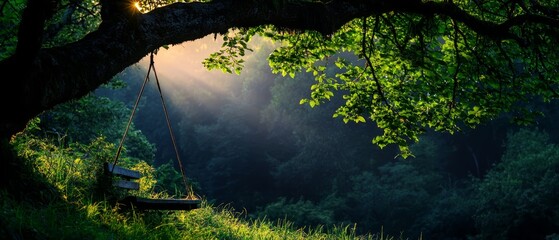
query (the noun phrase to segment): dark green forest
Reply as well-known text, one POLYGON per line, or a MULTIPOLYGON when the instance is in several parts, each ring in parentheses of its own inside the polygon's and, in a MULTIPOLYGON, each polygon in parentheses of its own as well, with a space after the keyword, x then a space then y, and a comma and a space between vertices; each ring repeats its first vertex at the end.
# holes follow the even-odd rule
MULTIPOLYGON (((356 224, 358 233, 378 232, 382 228, 384 232, 396 236, 403 234, 409 238, 438 239, 552 239, 559 228, 559 209, 556 204, 559 200, 559 157, 556 124, 558 106, 546 104, 543 115, 530 124, 520 125, 510 116, 504 115, 477 127, 452 134, 429 132, 421 135, 421 140, 410 147, 413 157, 402 158, 397 148, 378 148, 370 140, 381 131, 371 124, 345 123, 333 117, 337 100, 312 108, 298 102, 305 97, 313 81, 312 74, 301 74, 293 78, 272 74, 264 59, 269 52, 269 45, 261 41, 258 51, 248 56, 244 72, 239 75, 216 74, 217 78, 202 80, 226 87, 226 93, 174 85, 173 81, 165 82, 165 74, 160 71, 164 97, 170 101, 169 110, 186 173, 193 184, 195 192, 216 205, 226 204, 254 219, 286 219, 298 227, 349 225, 356 224)), ((39 127, 47 131, 41 133, 71 142, 87 143, 102 136, 112 143, 119 139, 146 73, 146 66, 139 65, 126 70, 107 86, 84 98, 58 107, 40 116, 39 127)), ((181 188, 181 181, 156 85, 152 81, 143 94, 126 147, 127 158, 141 160, 156 167, 157 185, 154 191, 173 193, 181 188)))

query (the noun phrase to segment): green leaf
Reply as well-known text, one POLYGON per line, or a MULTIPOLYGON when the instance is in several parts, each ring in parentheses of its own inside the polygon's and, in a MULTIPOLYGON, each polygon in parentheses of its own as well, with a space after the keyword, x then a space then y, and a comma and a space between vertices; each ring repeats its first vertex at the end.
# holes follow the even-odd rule
POLYGON ((361 122, 365 123, 366 121, 364 117, 362 116, 358 116, 354 121, 357 123, 361 122))
POLYGON ((309 101, 309 104, 311 108, 313 108, 317 105, 317 101, 313 100, 309 101))

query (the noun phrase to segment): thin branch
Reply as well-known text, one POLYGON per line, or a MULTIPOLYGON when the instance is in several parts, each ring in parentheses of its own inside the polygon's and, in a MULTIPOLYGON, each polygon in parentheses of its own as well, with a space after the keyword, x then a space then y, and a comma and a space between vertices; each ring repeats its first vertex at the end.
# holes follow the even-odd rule
POLYGON ((533 24, 541 24, 549 26, 555 26, 553 27, 559 26, 559 19, 555 18, 550 18, 550 17, 533 14, 522 14, 524 15, 520 15, 512 17, 507 20, 499 25, 500 28, 505 29, 510 29, 515 26, 518 26, 530 23, 533 24))
POLYGON ((451 115, 452 110, 456 104, 456 99, 458 90, 459 82, 458 76, 460 69, 462 62, 461 64, 460 52, 458 44, 458 40, 459 36, 458 34, 459 28, 456 22, 452 21, 454 29, 453 45, 454 45, 455 56, 456 68, 453 77, 453 86, 452 99, 449 105, 449 113, 447 114, 451 115))
MULTIPOLYGON (((514 65, 511 59, 503 48, 501 43, 497 43, 497 46, 499 50, 506 60, 510 70, 512 72, 511 79, 512 85, 514 88, 516 80, 517 73, 516 75, 516 70, 514 67, 514 65)), ((498 97, 502 97, 502 79, 500 78, 498 78, 499 82, 499 92, 500 96, 498 97)))
MULTIPOLYGON (((97 14, 93 11, 85 7, 80 4, 75 4, 78 6, 76 7, 88 13, 89 15, 94 16, 97 14)), ((98 5, 98 4, 94 6, 92 7, 97 7, 98 5)))
POLYGON ((4 0, 0 6, 0 16, 1 16, 5 15, 3 13, 4 6, 5 7, 9 0, 4 0))
MULTIPOLYGON (((376 74, 376 72, 373 64, 370 58, 370 55, 373 52, 369 52, 370 54, 367 54, 367 50, 372 51, 374 48, 374 36, 375 31, 373 30, 371 38, 371 41, 372 47, 368 50, 364 40, 362 43, 363 43, 362 48, 363 56, 367 63, 365 69, 368 67, 371 71, 373 78, 374 82, 375 80, 376 89, 382 100, 391 110, 392 108, 391 104, 388 101, 382 89, 382 86, 376 74)), ((366 21, 363 21, 363 39, 365 39, 367 34, 366 29, 367 31, 367 25, 366 21)), ((379 24, 379 18, 378 16, 375 20, 375 24, 379 24)), ((375 28, 376 30, 376 25, 375 28)))
POLYGON ((405 11, 424 15, 435 14, 446 16, 454 20, 462 23, 477 33, 498 41, 509 39, 516 41, 523 46, 525 45, 524 40, 512 32, 508 24, 505 25, 481 19, 473 15, 462 9, 452 2, 451 1, 439 2, 432 2, 430 1, 412 6, 408 5, 402 6, 405 11))
POLYGON ((531 0, 530 2, 534 8, 547 16, 552 16, 556 17, 559 16, 559 9, 554 9, 548 6, 544 6, 539 3, 539 2, 535 0, 531 0))
POLYGON ((543 68, 544 72, 548 72, 551 70, 547 68, 545 61, 545 58, 539 49, 540 48, 535 48, 535 50, 537 57, 536 65, 536 69, 538 76, 538 77, 545 85, 555 98, 559 98, 559 94, 553 88, 549 80, 543 76, 542 71, 538 70, 540 64, 538 63, 541 63, 541 67, 543 68))
MULTIPOLYGON (((464 45, 467 50, 472 53, 475 58, 477 62, 475 65, 477 69, 477 72, 482 72, 482 66, 485 71, 486 71, 488 75, 492 75, 496 76, 495 79, 501 80, 501 79, 496 72, 500 72, 494 68, 483 59, 484 57, 479 53, 484 51, 476 50, 468 43, 467 38, 464 32, 459 30, 458 32, 460 35, 464 40, 464 45)), ((478 47, 483 45, 479 43, 480 38, 479 35, 476 43, 475 46, 478 47)))
POLYGON ((391 33, 392 33, 392 37, 390 38, 391 37, 387 38, 392 41, 401 53, 405 52, 404 51, 404 46, 400 43, 398 41, 398 30, 397 32, 393 23, 387 18, 383 16, 381 16, 381 17, 385 23, 386 23, 389 28, 391 33))

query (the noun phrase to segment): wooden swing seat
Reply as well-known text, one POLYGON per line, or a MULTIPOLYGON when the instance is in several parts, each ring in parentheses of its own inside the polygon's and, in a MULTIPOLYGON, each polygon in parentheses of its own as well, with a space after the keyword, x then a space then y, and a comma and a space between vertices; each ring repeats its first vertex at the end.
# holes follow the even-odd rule
MULTIPOLYGON (((147 83, 149 80, 150 71, 153 70, 161 99, 162 105, 165 115, 165 117, 177 159, 182 175, 185 186, 187 188, 187 182, 180 158, 169 118, 167 108, 163 96, 155 68, 153 57, 155 51, 150 53, 150 65, 143 83, 135 103, 130 117, 117 151, 114 163, 113 164, 105 163, 105 172, 111 177, 116 176, 120 178, 119 180, 113 181, 113 186, 126 189, 135 190, 140 190, 140 184, 134 180, 141 178, 141 174, 139 172, 117 166, 116 164, 121 152, 126 135, 132 123, 132 120, 140 101, 141 96, 147 83)), ((134 196, 129 196, 117 202, 122 206, 129 208, 134 208, 146 210, 190 210, 195 209, 200 207, 201 200, 197 199, 154 199, 142 198, 134 196)))
POLYGON ((155 199, 141 198, 134 196, 129 196, 118 202, 126 206, 131 206, 138 209, 143 210, 191 210, 199 208, 200 200, 180 199, 155 199))
MULTIPOLYGON (((142 198, 134 196, 128 196, 117 202, 122 206, 128 208, 135 208, 141 210, 189 210, 196 209, 200 207, 201 200, 197 199, 156 199, 142 198)), ((109 174, 122 178, 113 182, 113 186, 125 189, 134 190, 139 190, 140 184, 134 180, 141 178, 141 174, 137 171, 132 170, 117 166, 110 163, 105 163, 105 171, 109 174)))

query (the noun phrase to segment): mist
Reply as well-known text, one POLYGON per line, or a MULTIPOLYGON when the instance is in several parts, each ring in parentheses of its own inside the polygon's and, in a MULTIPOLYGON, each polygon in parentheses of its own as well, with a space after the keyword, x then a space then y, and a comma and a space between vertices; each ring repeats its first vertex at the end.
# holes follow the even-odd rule
MULTIPOLYGON (((220 100, 231 99, 241 83, 237 78, 244 77, 224 73, 219 70, 209 70, 204 67, 202 63, 210 54, 220 49, 222 41, 210 35, 199 40, 171 46, 167 49, 162 48, 158 50, 154 58, 155 65, 164 94, 171 103, 179 106, 186 101, 192 101, 201 108, 208 108, 213 109, 220 100)), ((137 64, 140 71, 146 72, 149 65, 150 57, 147 56, 137 64)), ((154 80, 154 75, 149 76, 154 80)))

